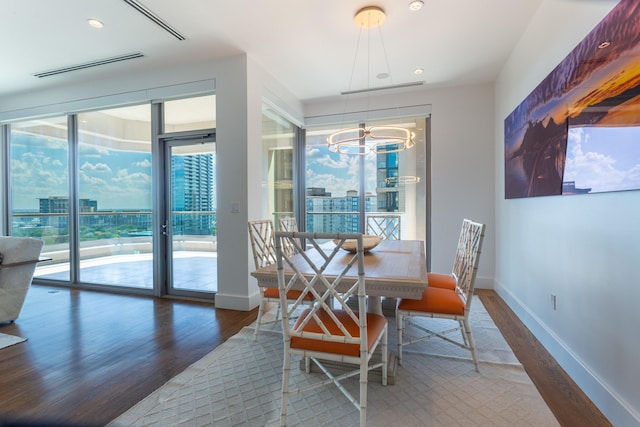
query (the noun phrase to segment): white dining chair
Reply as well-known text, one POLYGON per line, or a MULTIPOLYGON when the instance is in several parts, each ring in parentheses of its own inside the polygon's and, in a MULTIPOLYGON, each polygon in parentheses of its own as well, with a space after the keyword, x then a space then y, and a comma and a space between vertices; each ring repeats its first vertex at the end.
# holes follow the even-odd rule
POLYGON ((360 426, 366 426, 368 370, 382 368, 382 385, 387 384, 387 321, 384 316, 367 312, 365 298, 365 278, 363 240, 361 234, 282 232, 276 232, 276 245, 278 284, 283 310, 284 355, 282 383, 281 426, 286 425, 288 398, 333 383, 359 411, 360 426), (311 362, 318 366, 327 378, 323 380, 309 378, 295 386, 290 385, 290 373, 293 368, 292 356, 303 357, 308 373, 311 362), (354 370, 340 375, 334 375, 326 365, 325 360, 354 364, 354 370), (340 254, 343 243, 350 239, 357 241, 357 249, 343 264, 340 254), (290 319, 304 301, 303 297, 308 294, 314 297, 314 306, 303 311, 294 323, 290 319), (359 377, 359 397, 354 397, 341 382, 355 376, 359 377), (302 287, 302 295, 285 310, 285 295, 292 290, 294 285, 302 287), (284 253, 285 240, 296 248, 297 254, 290 258, 284 253), (381 350, 381 362, 370 363, 374 351, 379 345, 381 350), (335 248, 325 251, 321 246, 325 240, 334 240, 335 248), (354 265, 357 270, 357 279, 343 279, 354 265), (346 302, 352 296, 357 296, 358 308, 354 310, 346 302), (337 292, 341 285, 347 285, 348 291, 337 292), (306 242, 307 252, 303 250, 301 241, 306 242), (314 251, 322 256, 312 256, 308 251, 314 251), (303 274, 302 270, 315 272, 311 274, 303 274), (331 271, 331 276, 326 275, 326 271, 331 271))
MULTIPOLYGON (((256 220, 248 222, 248 227, 252 251, 256 270, 263 268, 276 262, 274 226, 272 220, 256 220)), ((254 340, 257 340, 260 327, 264 324, 274 323, 279 321, 280 312, 282 308, 279 292, 277 287, 259 287, 260 293, 260 301, 254 334, 254 340), (263 321, 263 316, 268 303, 273 303, 277 305, 276 316, 274 320, 267 322, 263 321)), ((293 290, 285 295, 286 301, 291 302, 296 301, 301 293, 300 291, 293 290)), ((313 299, 311 295, 305 297, 306 303, 313 299)))
POLYGON ((468 319, 470 311, 478 266, 484 235, 485 225, 465 219, 463 225, 454 271, 459 272, 454 289, 433 286, 429 282, 420 300, 406 299, 400 299, 396 308, 398 364, 402 365, 402 357, 403 347, 432 338, 437 337, 470 351, 472 356, 476 371, 478 371, 478 361, 474 342, 468 319), (446 319, 458 322, 457 326, 441 332, 430 331, 427 326, 417 321, 410 321, 406 319, 416 317, 446 319), (462 338, 461 342, 446 336, 450 333, 461 331, 462 338), (410 326, 415 335, 409 338, 405 332, 410 326))
MULTIPOLYGON (((279 230, 289 232, 295 232, 299 231, 296 218, 288 216, 279 219, 279 230)), ((295 250, 292 245, 290 245, 288 241, 284 241, 285 247, 284 246, 285 253, 289 256, 295 254, 295 250)))
POLYGON ((456 249, 451 273, 437 272, 427 272, 427 278, 429 286, 434 287, 455 290, 457 286, 459 278, 462 276, 465 263, 464 264, 466 250, 468 227, 467 220, 463 220, 456 249))

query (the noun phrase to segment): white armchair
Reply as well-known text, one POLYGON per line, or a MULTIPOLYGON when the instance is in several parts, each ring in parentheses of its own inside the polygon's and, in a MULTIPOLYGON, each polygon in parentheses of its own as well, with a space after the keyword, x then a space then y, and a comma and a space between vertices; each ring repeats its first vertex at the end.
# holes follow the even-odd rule
POLYGON ((43 246, 43 241, 37 239, 0 236, 0 323, 15 321, 19 316, 43 246))

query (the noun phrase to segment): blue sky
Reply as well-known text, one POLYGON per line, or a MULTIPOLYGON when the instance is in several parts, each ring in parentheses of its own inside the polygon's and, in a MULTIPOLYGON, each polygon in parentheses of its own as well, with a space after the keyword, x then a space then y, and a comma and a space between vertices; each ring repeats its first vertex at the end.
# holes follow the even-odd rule
MULTIPOLYGON (((306 187, 323 187, 334 196, 344 196, 348 190, 359 190, 359 184, 358 177, 360 156, 333 153, 329 151, 326 144, 325 135, 318 137, 311 137, 307 139, 306 166, 306 187)), ((365 160, 365 169, 373 172, 366 175, 365 191, 375 194, 376 182, 375 166, 376 168, 376 155, 366 155, 365 160)))

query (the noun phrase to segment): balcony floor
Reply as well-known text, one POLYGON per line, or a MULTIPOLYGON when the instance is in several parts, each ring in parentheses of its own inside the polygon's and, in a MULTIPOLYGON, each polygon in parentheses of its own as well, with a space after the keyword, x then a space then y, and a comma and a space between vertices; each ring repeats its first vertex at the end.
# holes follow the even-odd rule
MULTIPOLYGON (((81 262, 79 279, 83 283, 90 283, 148 289, 152 289, 153 285, 152 268, 152 254, 136 254, 124 255, 120 254, 111 256, 82 260, 81 262)), ((213 292, 217 292, 217 252, 180 251, 174 253, 173 268, 173 285, 174 289, 213 292)), ((37 267, 34 277, 38 278, 65 281, 69 281, 69 263, 59 263, 48 265, 41 265, 37 267)))

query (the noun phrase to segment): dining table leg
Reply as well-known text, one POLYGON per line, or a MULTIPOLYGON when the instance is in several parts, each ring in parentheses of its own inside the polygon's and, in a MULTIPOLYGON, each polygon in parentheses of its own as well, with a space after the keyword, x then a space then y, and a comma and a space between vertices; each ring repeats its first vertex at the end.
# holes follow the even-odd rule
POLYGON ((370 313, 376 314, 383 315, 382 304, 382 298, 378 296, 367 296, 367 311, 370 313))

